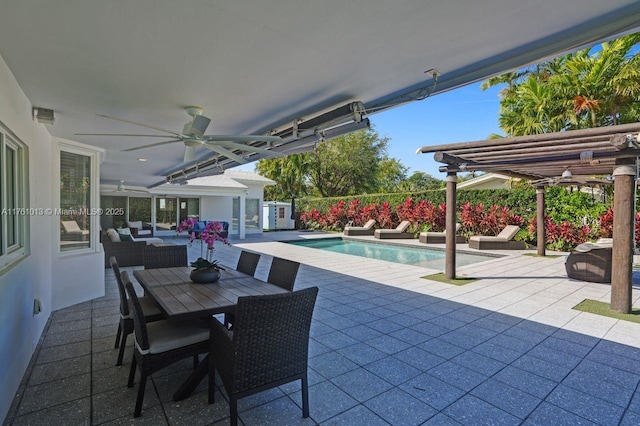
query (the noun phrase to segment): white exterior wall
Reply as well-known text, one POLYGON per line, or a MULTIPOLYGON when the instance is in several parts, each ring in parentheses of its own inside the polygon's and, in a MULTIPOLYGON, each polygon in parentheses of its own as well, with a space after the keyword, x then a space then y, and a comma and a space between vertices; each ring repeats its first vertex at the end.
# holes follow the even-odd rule
POLYGON ((232 222, 232 204, 233 196, 201 196, 200 213, 200 219, 208 221, 225 221, 231 224, 232 222))
MULTIPOLYGON (((50 216, 32 216, 28 218, 30 225, 30 236, 27 244, 30 248, 30 254, 8 270, 0 271, 0 421, 5 418, 52 310, 80 302, 104 293, 104 276, 103 253, 99 252, 60 261, 57 256, 57 238, 53 238, 59 230, 59 218, 50 216), (42 311, 37 316, 32 313, 35 298, 41 301, 42 311)), ((32 105, 15 80, 2 58, 0 58, 0 121, 7 127, 28 147, 29 193, 29 208, 58 208, 58 203, 53 194, 52 187, 55 183, 55 171, 58 166, 53 142, 45 126, 32 120, 32 105)))

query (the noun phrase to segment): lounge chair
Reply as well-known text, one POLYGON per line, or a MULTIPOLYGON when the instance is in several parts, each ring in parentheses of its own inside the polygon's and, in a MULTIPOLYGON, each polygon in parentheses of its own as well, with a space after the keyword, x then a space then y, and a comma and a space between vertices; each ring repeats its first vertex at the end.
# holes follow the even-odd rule
POLYGON ((375 230, 374 227, 376 220, 371 218, 365 225, 360 227, 358 226, 346 226, 343 233, 347 236, 355 236, 374 235, 375 230))
POLYGON ((514 241, 513 238, 521 228, 515 225, 508 225, 496 236, 471 236, 469 239, 469 247, 482 250, 486 249, 491 250, 521 250, 526 248, 525 242, 519 241, 514 241))
POLYGON ((593 243, 584 243, 577 246, 569 255, 565 263, 565 267, 568 277, 583 281, 602 283, 610 283, 612 270, 612 243, 611 239, 600 239, 593 243))
POLYGON ((409 221, 405 220, 400 223, 395 229, 377 229, 374 233, 374 237, 378 239, 408 239, 415 238, 414 232, 406 232, 410 225, 409 221))
POLYGON ((65 233, 65 234, 74 235, 89 235, 90 231, 88 230, 83 230, 81 229, 76 221, 70 220, 72 221, 61 221, 62 226, 65 233))
MULTIPOLYGON (((419 235, 419 240, 421 243, 434 244, 445 244, 446 240, 446 228, 444 231, 440 232, 426 231, 428 232, 421 232, 419 235)), ((466 239, 463 235, 456 235, 456 243, 465 243, 466 239)), ((461 227, 461 223, 456 223, 456 234, 461 227)))

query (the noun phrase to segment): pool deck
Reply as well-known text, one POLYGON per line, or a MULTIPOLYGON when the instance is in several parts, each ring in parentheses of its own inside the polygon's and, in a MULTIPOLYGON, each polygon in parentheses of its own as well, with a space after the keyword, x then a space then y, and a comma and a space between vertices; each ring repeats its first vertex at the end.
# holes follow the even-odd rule
MULTIPOLYGON (((301 262, 295 288, 320 287, 312 325, 309 362, 311 418, 301 418, 299 385, 287 385, 241 400, 239 407, 242 425, 280 424, 366 425, 387 424, 474 424, 571 424, 640 425, 640 325, 572 310, 583 299, 610 301, 610 285, 578 281, 567 278, 564 268, 565 255, 543 257, 527 256, 521 251, 499 251, 506 256, 458 268, 458 274, 478 278, 476 282, 458 287, 421 278, 439 271, 280 243, 285 240, 327 237, 321 232, 274 232, 232 241, 232 247, 218 246, 215 255, 223 265, 235 267, 241 248, 263 253, 255 277, 266 279, 272 255, 301 262)), ((112 349, 117 325, 118 297, 112 270, 105 270, 107 296, 53 313, 5 424, 228 424, 228 406, 224 395, 208 406, 204 384, 189 399, 177 404, 169 397, 190 370, 190 362, 180 363, 154 375, 147 389, 142 417, 134 422, 131 416, 134 390, 125 388, 132 347, 125 352, 125 366, 114 367, 117 350, 112 349)), ((415 241, 385 241, 385 243, 429 246, 415 241)), ((640 288, 634 285, 633 304, 639 305, 640 288)), ((190 248, 190 259, 199 256, 199 247, 190 248)), ((477 251, 459 244, 461 250, 477 251)))

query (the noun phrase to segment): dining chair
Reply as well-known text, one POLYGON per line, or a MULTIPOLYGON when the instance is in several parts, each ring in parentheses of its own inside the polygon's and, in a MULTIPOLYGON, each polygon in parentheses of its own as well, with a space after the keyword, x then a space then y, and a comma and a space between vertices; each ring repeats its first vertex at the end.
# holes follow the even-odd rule
POLYGON ((144 254, 144 265, 145 269, 152 269, 188 266, 187 245, 166 245, 158 246, 151 244, 145 247, 144 254))
POLYGON ((260 254, 246 251, 242 249, 236 268, 237 271, 253 276, 257 268, 260 258, 260 254))
POLYGON ((133 387, 136 369, 139 366, 140 374, 140 379, 134 412, 134 417, 140 417, 146 384, 148 376, 165 367, 183 359, 209 352, 209 327, 201 320, 174 322, 166 320, 158 321, 147 324, 137 295, 126 271, 121 276, 132 304, 133 317, 135 333, 135 340, 134 351, 127 386, 133 387))
POLYGON ((293 290, 294 285, 300 265, 298 262, 292 261, 285 259, 274 257, 270 269, 267 280, 267 282, 278 286, 289 291, 293 290))
MULTIPOLYGON (((109 260, 112 269, 115 275, 120 298, 120 318, 114 347, 119 349, 116 366, 122 365, 125 348, 128 335, 134 332, 134 328, 132 310, 130 301, 127 297, 125 287, 122 280, 121 274, 117 260, 115 256, 111 256, 109 260)), ((149 297, 140 297, 139 300, 146 322, 151 322, 163 319, 163 314, 155 301, 149 297)))
MULTIPOLYGON (((236 270, 245 274, 253 276, 257 268, 260 258, 260 254, 246 251, 242 249, 236 268, 236 270)), ((232 313, 225 313, 224 318, 224 323, 228 328, 232 327, 234 316, 232 313)))
POLYGON ((230 331, 216 320, 211 321, 211 343, 210 360, 213 364, 209 371, 209 402, 213 403, 216 370, 220 376, 229 400, 231 425, 237 425, 237 401, 241 398, 297 380, 301 380, 303 418, 309 417, 308 378, 307 374, 309 335, 313 311, 318 292, 318 286, 289 293, 269 295, 240 297, 237 302, 234 329, 230 331))

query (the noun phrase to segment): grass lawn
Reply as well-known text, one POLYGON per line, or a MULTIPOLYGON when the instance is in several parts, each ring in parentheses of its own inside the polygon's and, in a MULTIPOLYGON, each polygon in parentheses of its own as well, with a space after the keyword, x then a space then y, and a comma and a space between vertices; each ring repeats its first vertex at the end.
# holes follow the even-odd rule
POLYGON ((440 273, 436 274, 422 277, 421 278, 440 282, 459 286, 469 284, 478 280, 475 278, 469 277, 459 276, 452 280, 446 278, 444 273, 440 273))
POLYGON ((572 309, 595 314, 617 319, 640 323, 640 309, 632 309, 631 313, 626 314, 611 310, 609 303, 587 299, 585 299, 572 309))

